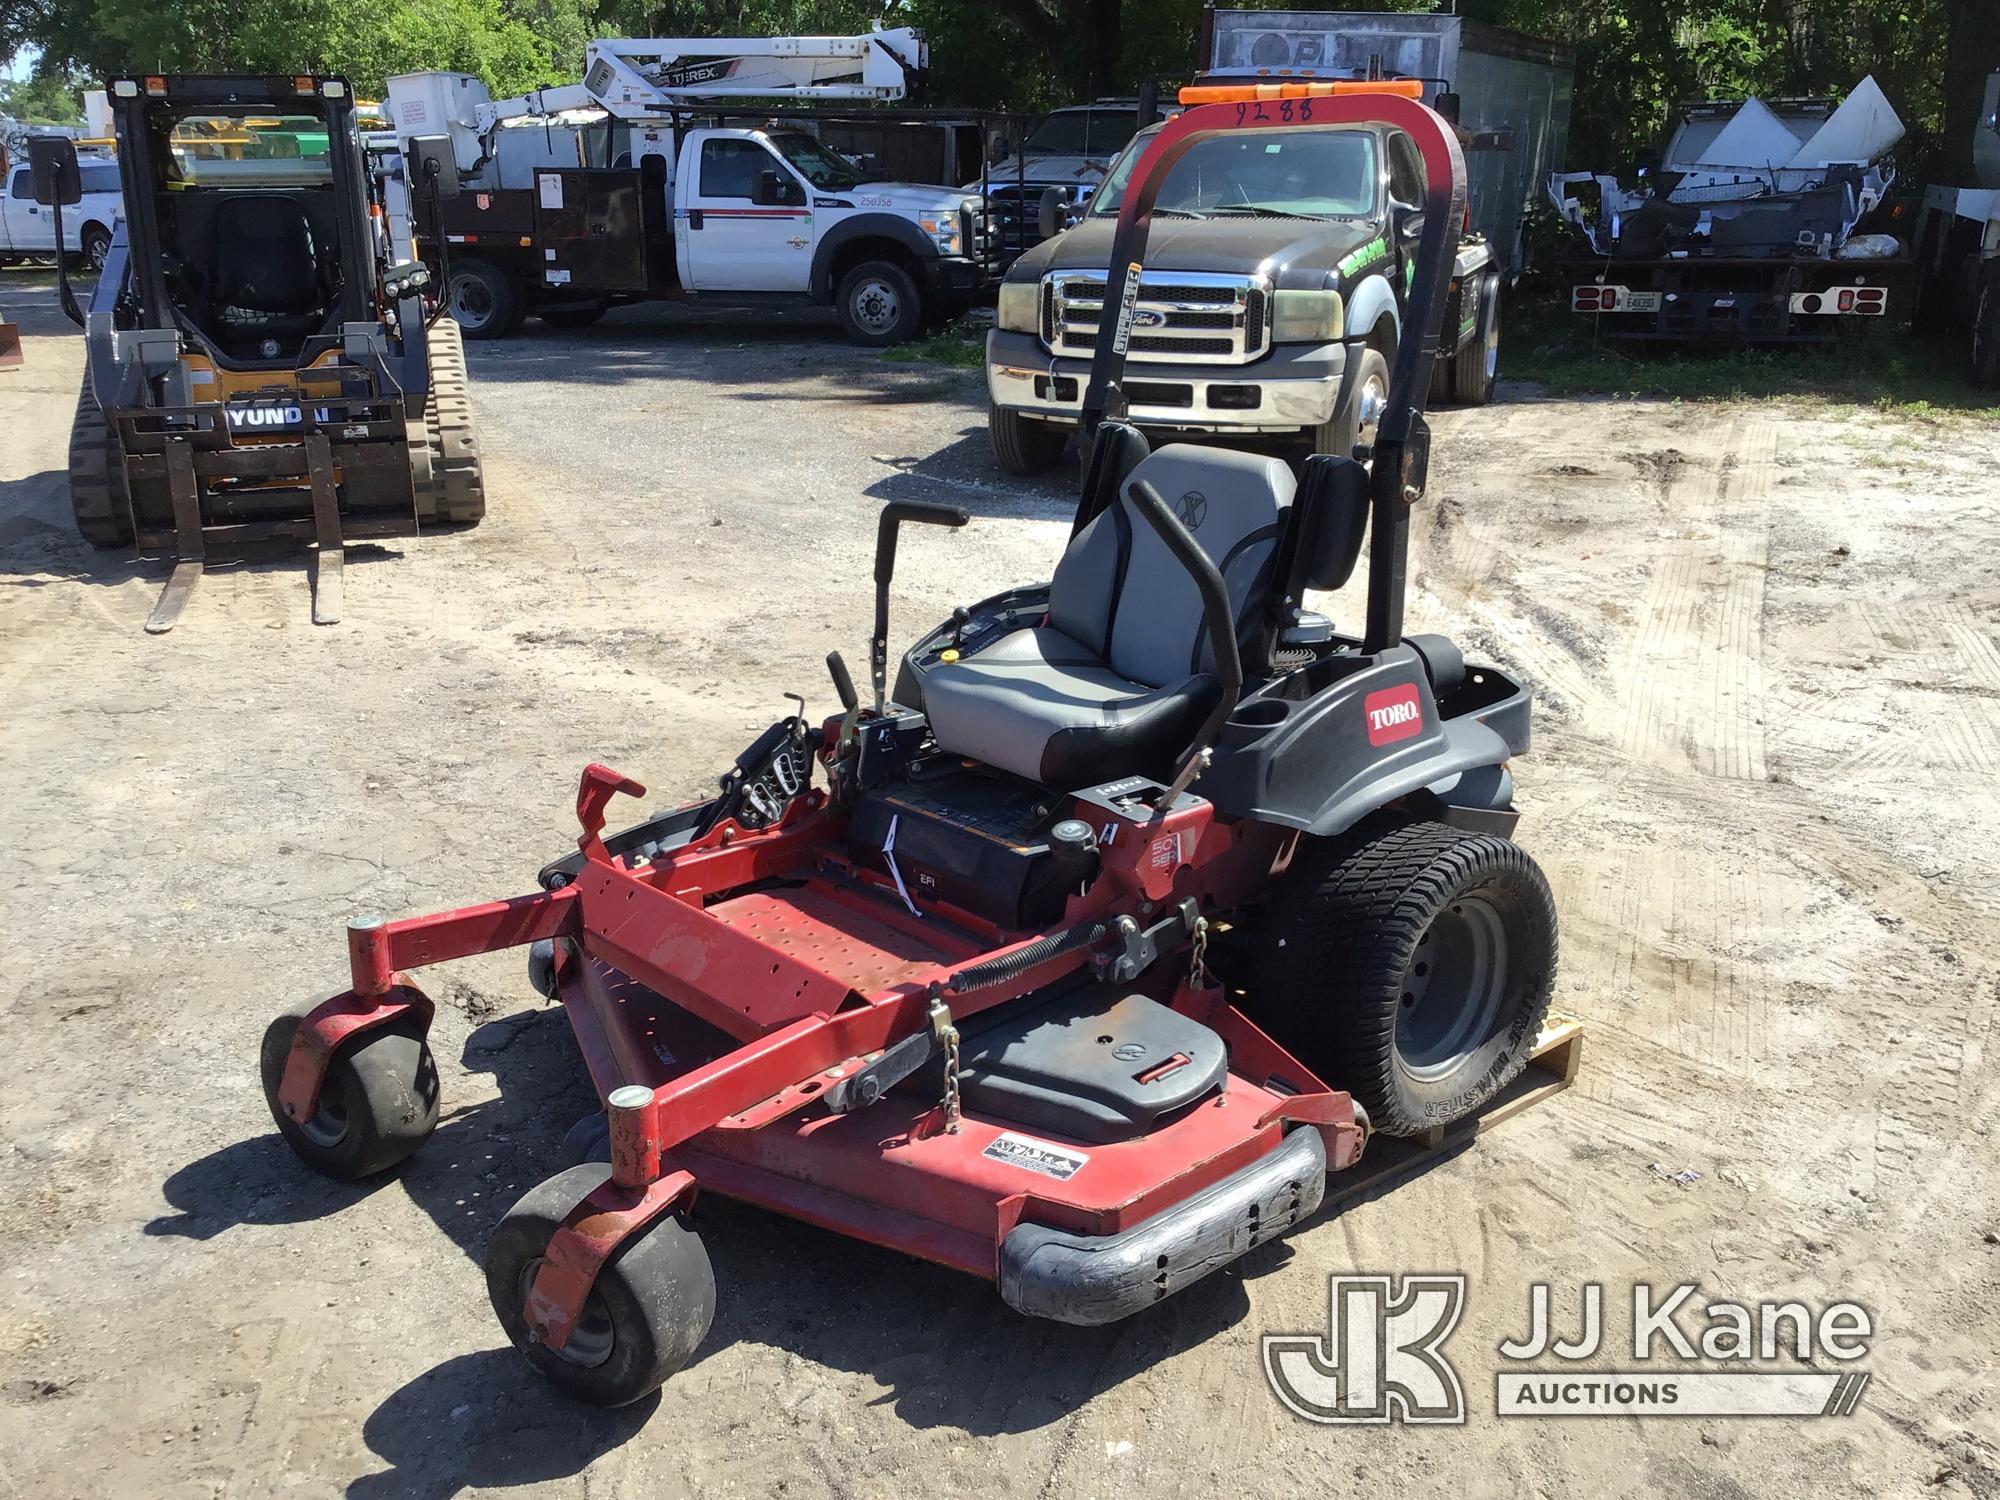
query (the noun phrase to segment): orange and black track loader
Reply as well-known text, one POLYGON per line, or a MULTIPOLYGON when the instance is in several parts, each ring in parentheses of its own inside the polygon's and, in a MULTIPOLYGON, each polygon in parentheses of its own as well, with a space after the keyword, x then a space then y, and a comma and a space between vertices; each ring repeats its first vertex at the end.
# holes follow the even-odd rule
MULTIPOLYGON (((78 529, 91 544, 171 559, 174 571, 145 628, 156 634, 172 628, 206 565, 280 543, 306 543, 314 557, 314 622, 339 620, 342 553, 347 543, 477 522, 485 507, 459 332, 449 318, 438 319, 428 273, 418 261, 395 259, 361 150, 351 89, 340 77, 159 76, 112 78, 108 89, 123 176, 124 214, 86 309, 62 286, 65 308, 86 328, 87 364, 71 433, 71 490, 78 529)), ((58 207, 73 199, 74 157, 58 143, 36 189, 58 207)))

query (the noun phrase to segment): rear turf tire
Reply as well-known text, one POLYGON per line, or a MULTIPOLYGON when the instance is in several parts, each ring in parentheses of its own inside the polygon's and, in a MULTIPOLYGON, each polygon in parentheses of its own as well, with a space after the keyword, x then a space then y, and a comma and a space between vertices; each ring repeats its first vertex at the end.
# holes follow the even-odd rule
POLYGON ((69 452, 70 493, 75 520, 81 536, 94 547, 107 550, 130 545, 134 540, 123 453, 115 436, 109 430, 86 373, 75 410, 69 452))
POLYGON ((436 1126, 440 1104, 436 1065, 417 1021, 402 1018, 360 1035, 337 1051, 327 1068, 314 1116, 301 1124, 286 1116, 277 1096, 297 1028, 313 1007, 305 1006, 277 1017, 267 1029, 260 1051, 260 1074, 266 1101, 279 1133, 306 1164, 329 1178, 348 1182, 376 1175, 401 1163, 426 1141, 436 1126))
POLYGON ((1546 878, 1525 851, 1504 838, 1378 816, 1340 838, 1303 845, 1253 933, 1248 1009, 1255 1020, 1332 1087, 1349 1091, 1366 1109, 1375 1130, 1416 1136, 1474 1113, 1522 1071, 1548 1011, 1557 959, 1557 920, 1546 878))
POLYGON ((712 1266, 700 1239, 680 1212, 668 1212, 622 1246, 597 1274, 574 1334, 562 1351, 553 1350, 530 1336, 523 1308, 551 1239, 571 1211, 611 1176, 609 1165, 591 1163, 568 1168, 533 1188, 508 1211, 489 1243, 486 1264, 489 1298, 508 1337, 537 1370, 565 1393, 599 1406, 624 1406, 653 1392, 691 1357, 712 1324, 716 1295, 712 1266))
POLYGON ((1069 434, 1069 429, 1029 418, 1014 410, 990 405, 988 419, 990 445, 996 460, 1004 471, 1014 476, 1029 477, 1044 473, 1059 465, 1069 434))

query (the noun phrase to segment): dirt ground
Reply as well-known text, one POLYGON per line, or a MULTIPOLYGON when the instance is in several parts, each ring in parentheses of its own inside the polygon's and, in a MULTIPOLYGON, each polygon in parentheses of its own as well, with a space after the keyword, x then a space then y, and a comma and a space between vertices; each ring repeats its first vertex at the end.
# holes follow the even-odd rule
POLYGON ((1488 410, 1438 413, 1432 494, 1417 519, 1411 628, 1439 629, 1534 685, 1536 747, 1518 766, 1522 842, 1547 865, 1563 917, 1559 1004, 1589 1028, 1579 1084, 1407 1182, 1262 1250, 1146 1315, 1100 1331, 1023 1320, 982 1284, 709 1197, 697 1212, 721 1287, 712 1334, 659 1398, 607 1415, 556 1398, 500 1338, 478 1267, 504 1207, 554 1168, 561 1132, 594 1104, 560 1015, 531 994, 516 954, 430 971, 446 1114, 433 1142, 395 1178, 341 1189, 304 1173, 269 1128, 253 1057, 271 1014, 344 984, 343 920, 513 894, 574 837, 568 807, 580 765, 602 758, 674 800, 696 792, 795 690, 830 708, 820 657, 864 646, 872 517, 884 497, 944 498, 974 510, 971 529, 905 540, 893 623, 904 639, 960 602, 1046 574, 1064 539, 1072 472, 1024 487, 991 470, 977 378, 855 354, 819 324, 749 329, 630 313, 579 336, 537 331, 473 354, 492 510, 481 529, 350 554, 344 623, 315 630, 299 563, 216 569, 167 638, 141 633, 163 570, 89 552, 70 528, 62 469, 82 346, 37 292, 7 277, 0 298, 28 331, 26 367, 0 376, 0 1488, 19 1495, 920 1494, 1992 1495, 2000 1492, 2000 1187, 1994 998, 2000 987, 1998 425, 1971 419, 1914 435, 1897 419, 1842 409, 1549 400, 1510 385, 1488 410), (1538 1279, 1572 1317, 1576 1285, 1699 1282, 1706 1297, 1861 1301, 1875 1317, 1866 1396, 1850 1418, 1501 1420, 1493 1380, 1538 1279), (1259 1334, 1325 1329, 1329 1272, 1466 1271, 1469 1307, 1449 1346, 1472 1408, 1463 1428, 1327 1428, 1286 1415, 1260 1375, 1259 1334))

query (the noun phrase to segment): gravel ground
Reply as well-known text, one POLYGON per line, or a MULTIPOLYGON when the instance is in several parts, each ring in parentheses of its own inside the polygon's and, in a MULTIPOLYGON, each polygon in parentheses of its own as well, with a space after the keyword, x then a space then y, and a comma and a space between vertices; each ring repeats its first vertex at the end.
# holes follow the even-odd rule
POLYGON ((881 362, 804 319, 751 328, 631 311, 585 333, 476 346, 472 362, 492 509, 480 529, 352 552, 342 625, 315 630, 298 562, 217 568, 167 638, 141 633, 163 570, 86 550, 69 528, 61 465, 82 350, 39 292, 0 278, 0 302, 28 331, 26 368, 0 374, 0 852, 0 1481, 42 1495, 876 1494, 913 1492, 1126 1496, 1269 1493, 1992 1495, 1998 1493, 1993 1008, 2000 966, 1993 860, 2000 733, 1993 422, 1959 421, 1917 445, 1873 413, 1504 397, 1485 411, 1439 413, 1433 491, 1416 524, 1410 628, 1443 629, 1536 687, 1536 746, 1519 765, 1523 841, 1550 869, 1565 927, 1558 1004, 1588 1027, 1578 1087, 1125 1325, 1090 1331, 1024 1321, 976 1282, 706 1196, 697 1215, 721 1284, 714 1331, 659 1397, 615 1414, 580 1410, 549 1393, 499 1337, 478 1265, 504 1207, 554 1168, 561 1131, 594 1104, 564 1027, 505 954, 430 971, 445 1119, 399 1176, 343 1189, 307 1176, 269 1129, 252 1058, 272 1014, 341 987, 346 916, 433 910, 521 890, 569 840, 576 770, 598 758, 646 781, 663 803, 697 792, 795 690, 825 711, 824 652, 864 650, 874 512, 885 498, 944 498, 974 511, 973 527, 905 540, 892 622, 902 638, 984 592, 1046 574, 1065 537, 1074 470, 1019 486, 990 467, 977 376, 881 362), (1522 1330, 1534 1280, 1553 1282, 1561 1322, 1585 1279, 1604 1284, 1614 1350, 1631 1282, 1699 1281, 1706 1296, 1862 1301, 1875 1315, 1868 1393, 1852 1417, 1795 1422, 1496 1419, 1497 1342, 1522 1330), (1259 1334, 1325 1328, 1328 1272, 1465 1270, 1469 1306, 1450 1347, 1473 1413, 1464 1428, 1315 1428, 1282 1412, 1259 1374, 1259 1334))

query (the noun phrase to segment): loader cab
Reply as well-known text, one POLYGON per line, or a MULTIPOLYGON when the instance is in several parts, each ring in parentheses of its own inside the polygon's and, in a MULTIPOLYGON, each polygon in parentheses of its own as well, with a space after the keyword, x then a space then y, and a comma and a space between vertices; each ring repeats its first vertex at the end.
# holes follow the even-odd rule
POLYGON ((342 324, 370 318, 376 303, 367 198, 351 97, 343 80, 302 77, 269 79, 170 77, 114 80, 110 90, 126 178, 132 309, 142 326, 174 330, 223 370, 286 370, 314 362, 339 345, 342 324))

